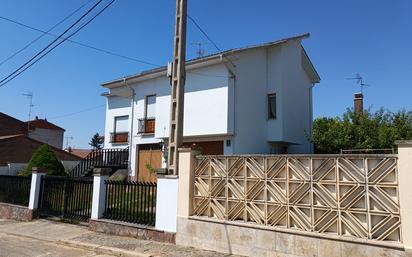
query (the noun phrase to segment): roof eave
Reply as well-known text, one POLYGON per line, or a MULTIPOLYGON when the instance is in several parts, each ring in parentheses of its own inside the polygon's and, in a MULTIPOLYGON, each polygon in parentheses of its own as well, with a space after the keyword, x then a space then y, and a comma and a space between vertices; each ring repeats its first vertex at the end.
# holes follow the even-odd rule
MULTIPOLYGON (((295 40, 301 40, 310 37, 310 33, 305 33, 299 35, 278 40, 262 44, 256 45, 240 48, 231 49, 223 52, 214 54, 204 57, 193 59, 187 62, 187 70, 190 70, 214 64, 226 62, 228 58, 223 57, 228 56, 233 57, 233 54, 243 51, 256 49, 257 48, 274 46, 275 45, 280 45, 288 41, 295 40)), ((133 75, 103 83, 102 82, 101 86, 109 89, 124 86, 125 81, 130 83, 134 83, 163 76, 166 76, 167 68, 166 66, 155 68, 155 69, 144 71, 138 74, 133 75)))

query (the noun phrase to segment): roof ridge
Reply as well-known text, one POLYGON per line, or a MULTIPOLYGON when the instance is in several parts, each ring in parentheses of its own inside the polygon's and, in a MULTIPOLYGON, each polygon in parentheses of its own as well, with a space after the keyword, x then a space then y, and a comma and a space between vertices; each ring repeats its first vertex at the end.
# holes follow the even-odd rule
MULTIPOLYGON (((266 47, 284 43, 291 40, 302 39, 310 37, 310 33, 299 34, 294 36, 283 38, 277 40, 271 41, 264 43, 251 45, 243 47, 235 48, 230 49, 204 56, 191 59, 186 61, 187 67, 193 63, 197 62, 206 61, 209 59, 226 54, 229 54, 240 51, 248 50, 261 47, 266 47)), ((106 85, 114 84, 129 79, 135 78, 154 73, 159 72, 165 71, 167 68, 167 66, 160 66, 155 68, 142 71, 138 73, 120 78, 110 81, 101 84, 102 87, 106 87, 106 85)))

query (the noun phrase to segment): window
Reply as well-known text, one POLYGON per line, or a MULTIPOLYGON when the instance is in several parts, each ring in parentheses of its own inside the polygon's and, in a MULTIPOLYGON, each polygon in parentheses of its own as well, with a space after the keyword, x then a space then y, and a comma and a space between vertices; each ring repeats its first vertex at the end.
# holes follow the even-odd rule
POLYGON ((155 125, 156 105, 156 95, 147 95, 145 99, 145 109, 144 118, 138 120, 138 133, 141 134, 154 134, 155 132, 155 125))
POLYGON ((146 95, 145 108, 145 118, 154 118, 156 114, 156 95, 148 95, 147 97, 146 95))
POLYGON ((111 143, 127 143, 128 141, 128 129, 129 131, 128 122, 128 116, 118 116, 114 118, 114 126, 113 133, 111 133, 111 143))
POLYGON ((270 94, 268 94, 268 119, 276 119, 276 94, 274 93, 270 94))
POLYGON ((128 116, 119 116, 114 118, 115 120, 114 131, 115 133, 120 132, 127 132, 128 130, 128 116))

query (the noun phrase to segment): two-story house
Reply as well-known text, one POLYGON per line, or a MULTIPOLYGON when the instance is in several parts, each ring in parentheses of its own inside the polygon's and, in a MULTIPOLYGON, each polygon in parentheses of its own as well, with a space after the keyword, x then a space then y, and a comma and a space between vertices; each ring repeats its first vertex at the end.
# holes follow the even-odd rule
MULTIPOLYGON (((312 87, 319 82, 320 78, 301 43, 309 34, 297 36, 259 45, 236 49, 191 60, 186 63, 186 77, 184 111, 184 145, 199 148, 205 154, 266 154, 289 153, 312 153, 312 146, 306 136, 312 130, 312 87)), ((170 108, 170 81, 167 75, 167 67, 161 67, 102 84, 109 91, 103 94, 107 99, 105 131, 105 148, 130 148, 130 175, 145 180, 152 176, 147 174, 148 164, 158 169, 165 162, 160 150, 167 142, 169 134, 170 108)))

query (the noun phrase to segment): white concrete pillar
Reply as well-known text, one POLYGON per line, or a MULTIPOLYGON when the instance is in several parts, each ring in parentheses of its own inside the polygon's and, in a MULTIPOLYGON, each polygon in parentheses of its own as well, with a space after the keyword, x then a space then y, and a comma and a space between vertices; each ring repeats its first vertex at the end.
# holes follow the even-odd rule
POLYGON ((412 250, 412 189, 411 185, 412 181, 412 140, 407 140, 403 141, 397 141, 396 143, 398 146, 398 170, 399 192, 400 207, 402 232, 402 236, 404 247, 409 250, 412 250))
POLYGON ((178 194, 178 186, 179 176, 171 175, 158 175, 157 182, 156 205, 156 217, 155 228, 159 230, 170 232, 176 232, 176 221, 178 194))
POLYGON ((105 181, 108 180, 111 169, 109 168, 94 168, 94 172, 93 173, 94 177, 93 182, 93 190, 92 207, 92 211, 91 218, 94 219, 98 219, 102 217, 103 217, 105 209, 106 194, 106 190, 105 181))
POLYGON ((41 178, 46 174, 46 172, 40 168, 34 167, 32 169, 31 186, 30 190, 29 207, 30 210, 37 210, 38 208, 39 201, 40 195, 41 182, 41 178))
POLYGON ((194 184, 194 171, 196 164, 196 155, 200 154, 199 151, 195 151, 188 148, 179 149, 179 180, 178 203, 178 217, 182 217, 185 218, 189 217, 192 213, 193 206, 194 184))

